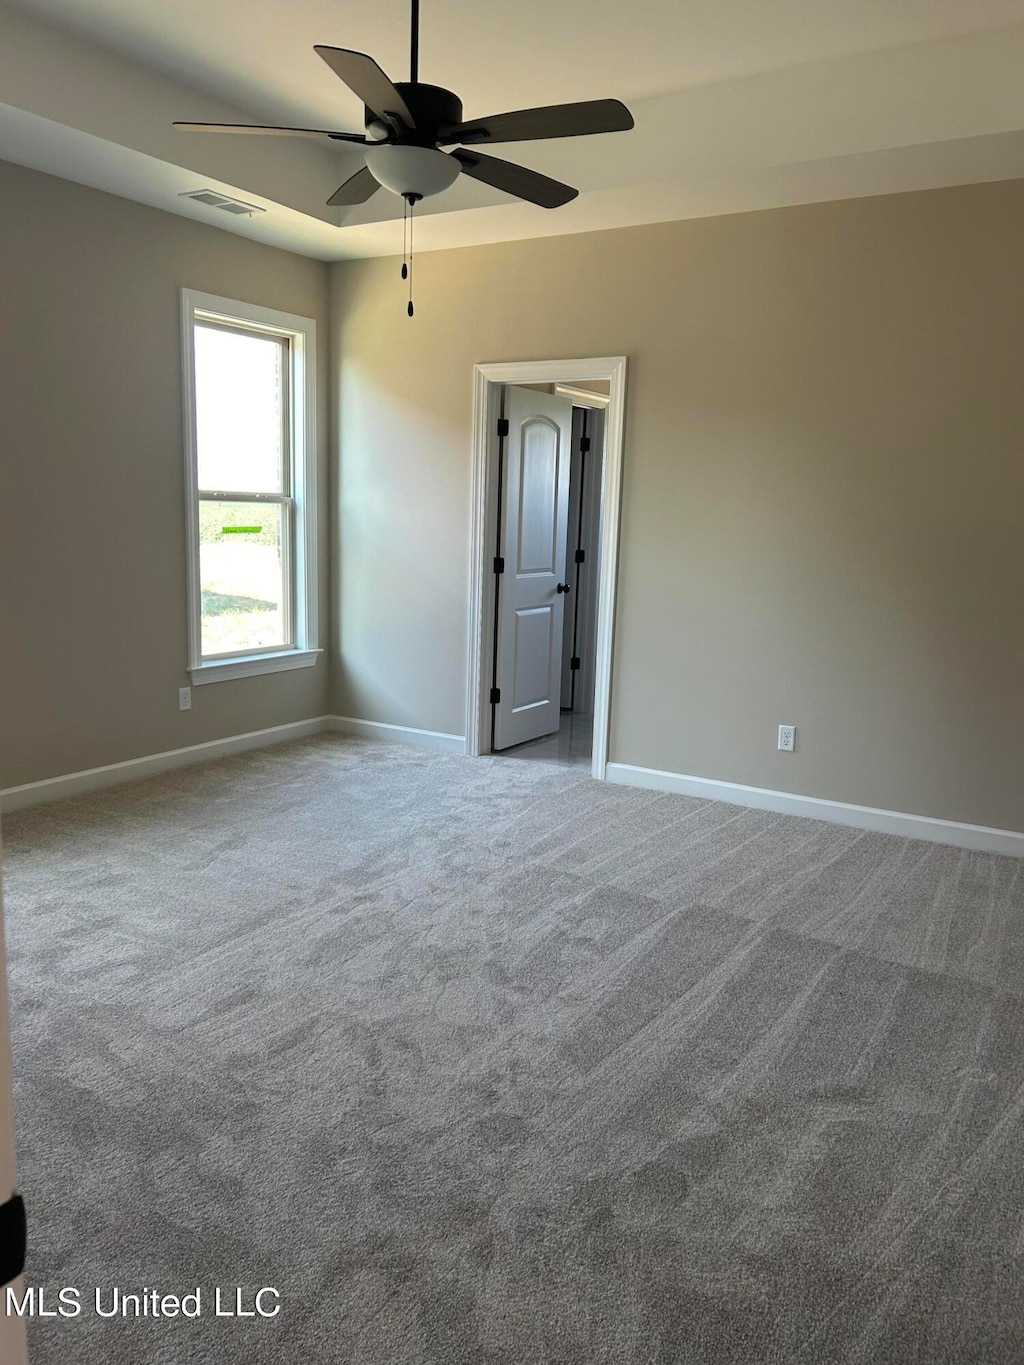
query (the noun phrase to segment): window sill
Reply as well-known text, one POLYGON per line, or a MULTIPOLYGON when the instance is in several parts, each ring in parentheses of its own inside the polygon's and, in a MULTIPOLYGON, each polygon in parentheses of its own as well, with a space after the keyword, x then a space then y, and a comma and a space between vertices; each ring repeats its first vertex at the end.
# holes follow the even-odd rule
POLYGON ((209 662, 187 669, 194 686, 283 671, 314 666, 323 650, 304 650, 295 649, 275 653, 261 654, 209 662))

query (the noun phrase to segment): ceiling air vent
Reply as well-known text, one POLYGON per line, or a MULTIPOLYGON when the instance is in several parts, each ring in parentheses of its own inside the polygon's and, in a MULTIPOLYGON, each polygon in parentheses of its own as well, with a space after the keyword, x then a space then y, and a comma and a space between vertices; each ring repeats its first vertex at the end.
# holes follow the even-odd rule
POLYGON ((200 190, 182 193, 179 197, 186 197, 208 206, 218 208, 236 215, 250 215, 265 212, 263 208, 224 195, 207 188, 200 190))

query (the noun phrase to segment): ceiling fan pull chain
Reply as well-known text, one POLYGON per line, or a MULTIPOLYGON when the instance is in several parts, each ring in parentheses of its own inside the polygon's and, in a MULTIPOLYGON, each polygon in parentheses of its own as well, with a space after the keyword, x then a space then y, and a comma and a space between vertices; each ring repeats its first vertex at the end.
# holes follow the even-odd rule
POLYGON ((414 316, 412 271, 413 261, 413 239, 414 211, 415 197, 409 196, 409 251, 408 255, 409 263, 409 298, 407 312, 410 318, 414 316))
POLYGON ((410 318, 414 316, 413 287, 412 281, 413 251, 414 206, 422 196, 414 193, 408 193, 402 196, 406 205, 405 221, 407 228, 405 243, 405 260, 402 271, 402 279, 408 279, 409 285, 409 297, 407 307, 407 313, 410 318))
POLYGON ((407 280, 409 273, 408 267, 409 243, 409 207, 408 200, 403 197, 403 261, 401 275, 402 279, 407 280))

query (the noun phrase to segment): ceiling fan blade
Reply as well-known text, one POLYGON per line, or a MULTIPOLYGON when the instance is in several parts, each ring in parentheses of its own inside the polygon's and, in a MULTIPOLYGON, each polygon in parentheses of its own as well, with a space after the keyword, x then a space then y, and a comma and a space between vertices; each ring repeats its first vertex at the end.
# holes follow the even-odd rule
POLYGON ((328 206, 351 206, 366 202, 381 186, 367 167, 363 167, 347 180, 340 187, 327 201, 328 206))
POLYGON ((563 205, 578 196, 578 190, 520 165, 472 151, 459 150, 451 154, 460 162, 463 172, 484 183, 545 208, 553 208, 563 205))
POLYGON ((367 140, 365 135, 312 129, 271 126, 260 126, 240 124, 196 123, 177 121, 172 126, 189 131, 280 136, 296 136, 310 138, 317 141, 341 141, 365 144, 367 140))
POLYGON ((339 77, 378 117, 394 124, 395 118, 411 130, 416 126, 403 97, 373 58, 363 53, 316 44, 314 49, 339 77))
POLYGON ((630 111, 619 100, 599 100, 535 108, 494 115, 462 123, 443 129, 438 140, 442 146, 460 142, 467 145, 555 138, 631 130, 635 124, 630 111))

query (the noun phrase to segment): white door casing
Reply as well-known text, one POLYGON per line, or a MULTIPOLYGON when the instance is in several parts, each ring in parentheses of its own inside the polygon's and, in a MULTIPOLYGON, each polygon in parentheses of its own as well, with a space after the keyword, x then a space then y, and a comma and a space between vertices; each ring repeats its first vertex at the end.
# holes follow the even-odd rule
MULTIPOLYGON (((521 361, 494 361, 475 364, 471 459, 465 751, 470 758, 491 752, 492 707, 488 698, 493 676, 494 627, 494 530, 497 502, 498 441, 496 426, 501 413, 503 385, 532 383, 575 386, 579 381, 605 380, 609 386, 605 416, 605 439, 600 491, 600 544, 596 601, 596 637, 594 677, 592 777, 605 780, 609 752, 612 662, 624 451, 626 395, 628 362, 624 355, 613 356, 521 361)), ((588 403, 599 396, 586 393, 588 403)))
POLYGON ((499 553, 504 560, 498 598, 496 679, 501 697, 494 714, 494 750, 499 750, 557 731, 560 717, 562 641, 566 599, 572 594, 561 590, 566 581, 566 555, 572 415, 571 400, 509 385, 504 396, 508 431, 504 444, 499 553))

